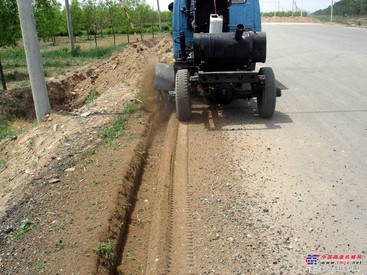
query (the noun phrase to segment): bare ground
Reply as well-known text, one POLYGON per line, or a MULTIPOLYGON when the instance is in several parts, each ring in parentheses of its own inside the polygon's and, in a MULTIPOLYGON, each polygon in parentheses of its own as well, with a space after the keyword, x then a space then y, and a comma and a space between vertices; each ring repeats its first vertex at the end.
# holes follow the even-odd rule
MULTIPOLYGON (((50 79, 48 83, 50 98, 54 110, 43 122, 12 140, 1 141, 1 160, 6 164, 0 175, 0 265, 3 274, 36 274, 41 272, 59 274, 97 274, 109 273, 114 266, 122 240, 120 233, 126 222, 136 182, 142 166, 148 141, 154 130, 154 118, 151 114, 154 109, 149 107, 154 101, 142 85, 143 73, 149 63, 148 56, 164 59, 171 46, 171 38, 165 38, 157 45, 147 42, 133 45, 104 62, 99 62, 72 73, 60 79, 50 79), (101 132, 124 111, 124 107, 130 104, 135 104, 139 110, 131 116, 125 127, 124 134, 108 143, 101 138, 101 132), (85 104, 85 100, 91 89, 95 89, 102 95, 91 104, 85 104), (112 242, 111 255, 102 256, 100 244, 112 242)), ((18 92, 1 94, 2 115, 16 115, 20 108, 26 117, 32 117, 32 106, 29 89, 18 92), (9 99, 14 100, 15 111, 5 104, 9 99)))
POLYGON ((271 17, 262 17, 262 22, 267 23, 320 23, 320 21, 314 18, 310 17, 302 17, 298 16, 294 17, 295 16, 289 17, 282 17, 275 16, 271 17))
MULTIPOLYGON (((1 158, 6 161, 6 168, 0 173, 0 267, 4 274, 36 274, 40 273, 69 274, 181 274, 189 272, 203 274, 305 274, 300 259, 311 250, 306 237, 292 234, 291 226, 279 226, 273 217, 288 221, 292 217, 282 217, 281 209, 289 205, 279 203, 280 197, 287 196, 274 187, 273 192, 265 193, 262 188, 273 181, 297 184, 291 176, 285 173, 277 173, 277 178, 269 178, 268 173, 278 170, 277 161, 270 161, 278 154, 271 147, 271 141, 265 141, 245 132, 234 121, 244 113, 249 119, 249 128, 276 127, 270 123, 259 122, 253 102, 218 109, 195 101, 193 119, 189 124, 179 123, 172 115, 167 123, 157 123, 165 119, 157 116, 156 99, 151 96, 151 61, 147 56, 170 63, 171 40, 167 38, 156 45, 140 44, 129 47, 107 61, 88 66, 61 79, 48 81, 55 111, 44 122, 13 140, 1 142, 1 158), (108 143, 101 139, 101 132, 105 126, 121 114, 124 107, 132 102, 140 108, 128 121, 124 135, 108 143), (86 95, 94 88, 102 94, 93 104, 85 104, 86 95), (102 244, 111 245, 111 250, 102 250, 102 244), (24 230, 24 224, 29 224, 29 230, 24 230), (232 143, 239 145, 235 149, 232 143)), ((32 109, 27 102, 24 108, 32 109)))

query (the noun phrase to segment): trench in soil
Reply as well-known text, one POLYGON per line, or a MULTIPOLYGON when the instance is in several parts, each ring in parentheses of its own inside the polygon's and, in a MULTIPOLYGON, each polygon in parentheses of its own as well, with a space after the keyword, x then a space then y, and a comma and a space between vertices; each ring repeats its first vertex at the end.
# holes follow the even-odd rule
POLYGON ((130 195, 130 204, 127 209, 119 210, 125 213, 126 219, 117 240, 118 247, 114 263, 109 268, 110 274, 136 274, 140 273, 144 274, 149 270, 153 273, 167 273, 169 265, 168 259, 170 235, 169 224, 170 201, 172 190, 172 178, 175 155, 176 140, 178 128, 178 122, 172 115, 168 122, 164 121, 158 124, 147 139, 145 150, 146 150, 145 158, 138 165, 137 171, 129 181, 133 181, 132 188, 130 195))

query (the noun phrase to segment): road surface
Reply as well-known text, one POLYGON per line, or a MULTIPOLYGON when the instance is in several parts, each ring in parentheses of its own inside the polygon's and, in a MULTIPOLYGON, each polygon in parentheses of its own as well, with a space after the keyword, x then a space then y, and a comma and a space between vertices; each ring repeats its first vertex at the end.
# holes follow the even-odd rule
MULTIPOLYGON (((268 42, 267 66, 272 67, 278 80, 288 88, 278 100, 274 117, 269 120, 257 117, 255 102, 238 101, 224 107, 208 106, 199 101, 194 101, 192 122, 178 124, 176 147, 171 169, 173 185, 169 232, 165 232, 168 244, 167 271, 173 274, 197 273, 208 274, 305 274, 310 267, 306 262, 307 254, 320 256, 310 257, 308 261, 317 260, 316 268, 343 268, 354 259, 353 269, 364 269, 360 274, 367 271, 367 79, 367 29, 315 24, 264 24, 263 29, 267 32, 268 42), (344 263, 336 263, 336 258, 344 263)), ((162 258, 157 251, 148 265, 147 271, 153 272, 162 258)), ((331 270, 323 270, 324 274, 331 274, 331 270)))

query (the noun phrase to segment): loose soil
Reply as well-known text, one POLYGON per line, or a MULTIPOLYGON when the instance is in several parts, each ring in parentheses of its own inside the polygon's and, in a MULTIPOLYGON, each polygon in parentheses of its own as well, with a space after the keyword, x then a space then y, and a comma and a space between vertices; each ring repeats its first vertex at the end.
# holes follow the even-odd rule
MULTIPOLYGON (((145 74, 150 63, 148 58, 152 56, 158 60, 169 61, 172 43, 171 38, 165 37, 156 46, 151 42, 138 43, 127 47, 120 53, 105 61, 93 64, 58 79, 49 79, 47 84, 53 111, 42 123, 13 139, 1 141, 1 160, 4 165, 0 175, 0 267, 3 274, 37 274, 43 272, 49 274, 100 274, 109 273, 114 268, 121 244, 123 230, 133 201, 133 195, 145 158, 147 147, 156 127, 156 104, 150 90, 146 89, 142 83, 150 81, 145 74), (133 103, 138 109, 127 121, 123 135, 109 141, 102 139, 101 134, 106 127, 123 113, 124 108, 133 103), (85 99, 93 88, 101 94, 94 102, 86 104, 85 99), (113 242, 110 255, 102 256, 100 244, 113 242)), ((0 95, 1 117, 12 115, 28 118, 34 118, 33 107, 29 88, 21 91, 9 91, 0 95)))
POLYGON ((290 16, 292 17, 281 17, 275 16, 273 17, 262 17, 262 22, 267 23, 320 23, 320 21, 314 18, 310 17, 290 16))

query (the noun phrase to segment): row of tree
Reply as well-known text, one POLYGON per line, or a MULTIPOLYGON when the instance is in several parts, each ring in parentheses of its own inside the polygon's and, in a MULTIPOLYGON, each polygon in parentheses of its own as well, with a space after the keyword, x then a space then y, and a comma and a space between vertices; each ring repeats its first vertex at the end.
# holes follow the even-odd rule
MULTIPOLYGON (((367 0, 342 0, 340 1, 335 3, 333 7, 333 13, 334 15, 347 16, 356 16, 367 15, 367 0)), ((328 8, 314 12, 314 15, 329 15, 331 11, 331 7, 329 6, 328 8)))
MULTIPOLYGON (((121 33, 132 32, 129 21, 124 10, 124 6, 128 11, 130 17, 139 30, 144 23, 154 24, 151 22, 158 22, 158 13, 151 8, 144 0, 124 0, 122 5, 118 0, 71 0, 70 11, 72 19, 74 35, 79 35, 86 33, 89 37, 93 35, 97 47, 97 34, 103 34, 104 29, 113 35, 115 43, 117 33, 121 33)), ((62 35, 67 35, 66 11, 57 0, 33 0, 33 7, 37 30, 38 38, 45 40, 49 40, 56 44, 56 37, 62 35)), ((6 86, 1 59, 1 48, 15 46, 21 37, 20 25, 16 0, 0 0, 0 77, 3 89, 6 90, 6 86)), ((171 12, 166 11, 161 13, 162 22, 171 22, 171 12)))
MULTIPOLYGON (((293 11, 278 11, 276 12, 267 12, 262 14, 262 16, 271 17, 275 16, 280 17, 289 17, 293 16, 298 17, 296 16, 301 16, 301 11, 291 12, 293 11)), ((302 14, 302 16, 306 17, 308 16, 308 12, 307 11, 303 11, 302 14)))
MULTIPOLYGON (((126 7, 132 20, 138 27, 145 23, 158 22, 158 13, 151 8, 144 0, 124 0, 122 5, 118 0, 72 0, 70 6, 70 11, 72 19, 74 34, 79 35, 85 33, 89 36, 93 35, 95 36, 107 29, 109 33, 114 36, 118 33, 124 33, 132 31, 125 13, 123 7, 126 7)), ((56 43, 56 36, 67 35, 66 11, 57 0, 34 0, 33 3, 34 12, 37 28, 38 37, 45 40, 50 40, 56 43)), ((13 45, 20 36, 20 30, 16 0, 1 0, 0 5, 0 14, 1 18, 0 27, 0 47, 9 46, 13 45)), ((167 11, 161 13, 162 22, 170 22, 171 18, 171 13, 167 11)))

